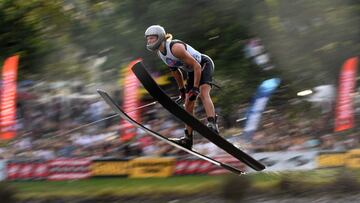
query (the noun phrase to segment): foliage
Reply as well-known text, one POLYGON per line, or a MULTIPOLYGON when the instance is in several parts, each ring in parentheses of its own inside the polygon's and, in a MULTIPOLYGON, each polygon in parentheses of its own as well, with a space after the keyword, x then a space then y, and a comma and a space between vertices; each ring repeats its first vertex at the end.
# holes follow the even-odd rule
POLYGON ((360 30, 359 26, 360 22, 359 12, 360 4, 350 0, 344 1, 312 1, 308 0, 302 1, 270 0, 266 0, 256 6, 256 11, 257 15, 253 25, 253 28, 265 42, 266 46, 273 57, 277 69, 281 71, 283 78, 287 78, 290 82, 290 85, 298 90, 326 84, 336 84, 339 71, 343 62, 348 58, 360 54, 360 46, 359 42, 360 30))
POLYGON ((21 55, 20 79, 61 80, 78 80, 85 83, 94 82, 117 84, 119 67, 136 58, 142 57, 146 66, 151 70, 163 72, 167 69, 156 56, 145 49, 144 29, 153 24, 161 24, 176 38, 188 43, 201 52, 208 55, 214 60, 216 68, 215 79, 223 86, 222 90, 213 92, 218 101, 216 105, 222 107, 224 116, 229 116, 238 105, 249 100, 262 80, 277 76, 282 79, 281 94, 275 95, 273 100, 283 104, 295 96, 296 91, 324 84, 336 84, 338 72, 344 59, 360 53, 359 36, 360 4, 354 0, 338 1, 312 1, 308 0, 300 1, 273 0, 257 1, 235 0, 214 1, 200 0, 175 0, 171 1, 157 0, 152 1, 136 0, 96 0, 92 1, 76 0, 57 0, 53 1, 39 0, 26 1, 18 0, 2 0, 0 4, 0 56, 1 62, 10 55, 17 53, 21 55), (275 65, 274 71, 264 72, 244 58, 243 49, 246 39, 260 35, 275 65), (103 58, 105 63, 96 64, 98 58, 103 58))
POLYGON ((65 26, 66 19, 65 15, 61 12, 61 8, 60 1, 56 1, 36 0, 32 1, 10 0, 4 0, 0 2, 0 46, 1 50, 0 59, 2 61, 7 57, 14 54, 20 54, 21 58, 20 69, 20 79, 28 78, 32 74, 41 72, 43 70, 40 68, 43 64, 43 58, 47 57, 56 48, 52 42, 53 39, 62 37, 58 31, 58 26, 65 26))

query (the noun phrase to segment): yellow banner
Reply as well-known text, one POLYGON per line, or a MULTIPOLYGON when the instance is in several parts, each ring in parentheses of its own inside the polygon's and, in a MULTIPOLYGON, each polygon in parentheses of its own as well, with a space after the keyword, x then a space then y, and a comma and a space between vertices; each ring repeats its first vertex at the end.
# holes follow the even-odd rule
POLYGON ((91 172, 93 176, 127 176, 129 172, 129 161, 93 161, 91 165, 91 172))
POLYGON ((321 168, 336 167, 340 167, 345 165, 346 153, 331 153, 325 154, 325 153, 323 154, 319 154, 317 158, 318 167, 321 168))
POLYGON ((351 168, 360 168, 360 149, 356 149, 348 151, 346 159, 346 167, 351 168))
POLYGON ((131 178, 140 178, 159 177, 168 177, 172 175, 174 171, 176 162, 176 158, 150 158, 144 157, 146 158, 140 157, 142 158, 137 158, 131 161, 132 170, 131 170, 130 174, 129 174, 131 178))

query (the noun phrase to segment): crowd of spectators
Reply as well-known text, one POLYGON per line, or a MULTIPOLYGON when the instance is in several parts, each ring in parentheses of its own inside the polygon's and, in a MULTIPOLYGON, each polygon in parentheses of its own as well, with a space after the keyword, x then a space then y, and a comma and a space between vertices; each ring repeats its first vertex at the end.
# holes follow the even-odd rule
MULTIPOLYGON (((4 143, 0 147, 1 158, 9 159, 20 158, 33 158, 52 159, 57 157, 130 158, 141 156, 183 156, 187 154, 175 148, 146 134, 142 130, 137 130, 137 135, 133 140, 125 142, 120 139, 122 131, 119 119, 107 105, 97 96, 61 97, 49 98, 45 101, 39 98, 26 100, 19 102, 17 117, 17 138, 4 143), (103 120, 92 125, 87 124, 103 119, 103 120)), ((241 135, 241 125, 234 126, 238 131, 236 145, 250 152, 301 150, 345 150, 359 147, 359 133, 355 130, 345 134, 333 133, 332 128, 332 115, 325 114, 313 120, 308 120, 301 114, 295 121, 291 121, 285 112, 275 109, 264 114, 259 129, 252 137, 251 142, 242 142, 241 135)), ((172 116, 158 104, 142 109, 142 122, 147 127, 163 135, 171 137, 179 137, 183 135, 183 124, 172 116)), ((194 149, 200 152, 212 156, 223 152, 200 135, 195 134, 195 140, 194 149)), ((228 138, 235 137, 226 133, 228 129, 221 128, 221 133, 228 138)), ((357 112, 356 120, 360 120, 357 112)), ((222 118, 220 114, 220 126, 222 118)))

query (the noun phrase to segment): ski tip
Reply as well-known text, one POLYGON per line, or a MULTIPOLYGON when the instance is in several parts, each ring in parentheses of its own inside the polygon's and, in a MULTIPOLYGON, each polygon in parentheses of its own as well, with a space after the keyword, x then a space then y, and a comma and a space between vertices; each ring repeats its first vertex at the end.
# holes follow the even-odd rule
POLYGON ((101 89, 100 89, 95 90, 99 93, 105 93, 105 91, 101 89))
POLYGON ((244 173, 243 171, 236 168, 232 166, 228 165, 224 163, 220 163, 222 167, 232 172, 237 175, 239 175, 239 176, 244 174, 244 173))

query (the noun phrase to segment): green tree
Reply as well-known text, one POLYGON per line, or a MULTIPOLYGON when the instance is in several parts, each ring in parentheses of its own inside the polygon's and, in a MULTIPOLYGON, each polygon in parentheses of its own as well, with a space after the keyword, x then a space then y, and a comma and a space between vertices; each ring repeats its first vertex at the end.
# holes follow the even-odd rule
POLYGON ((2 61, 7 57, 14 54, 20 54, 21 58, 19 78, 25 78, 31 74, 42 72, 41 65, 44 58, 54 50, 54 43, 51 42, 58 33, 57 28, 59 25, 64 26, 66 21, 66 16, 62 13, 60 1, 54 1, 36 0, 32 1, 10 0, 4 0, 0 2, 0 49, 1 47, 0 60, 2 61))
POLYGON ((358 25, 360 24, 359 11, 360 5, 358 2, 349 0, 345 1, 312 1, 308 0, 302 1, 270 0, 259 2, 255 7, 257 15, 253 25, 253 30, 263 39, 265 44, 273 58, 276 67, 281 73, 282 77, 288 79, 292 88, 299 90, 325 84, 336 84, 339 71, 343 62, 348 58, 360 54, 360 29, 358 25))

